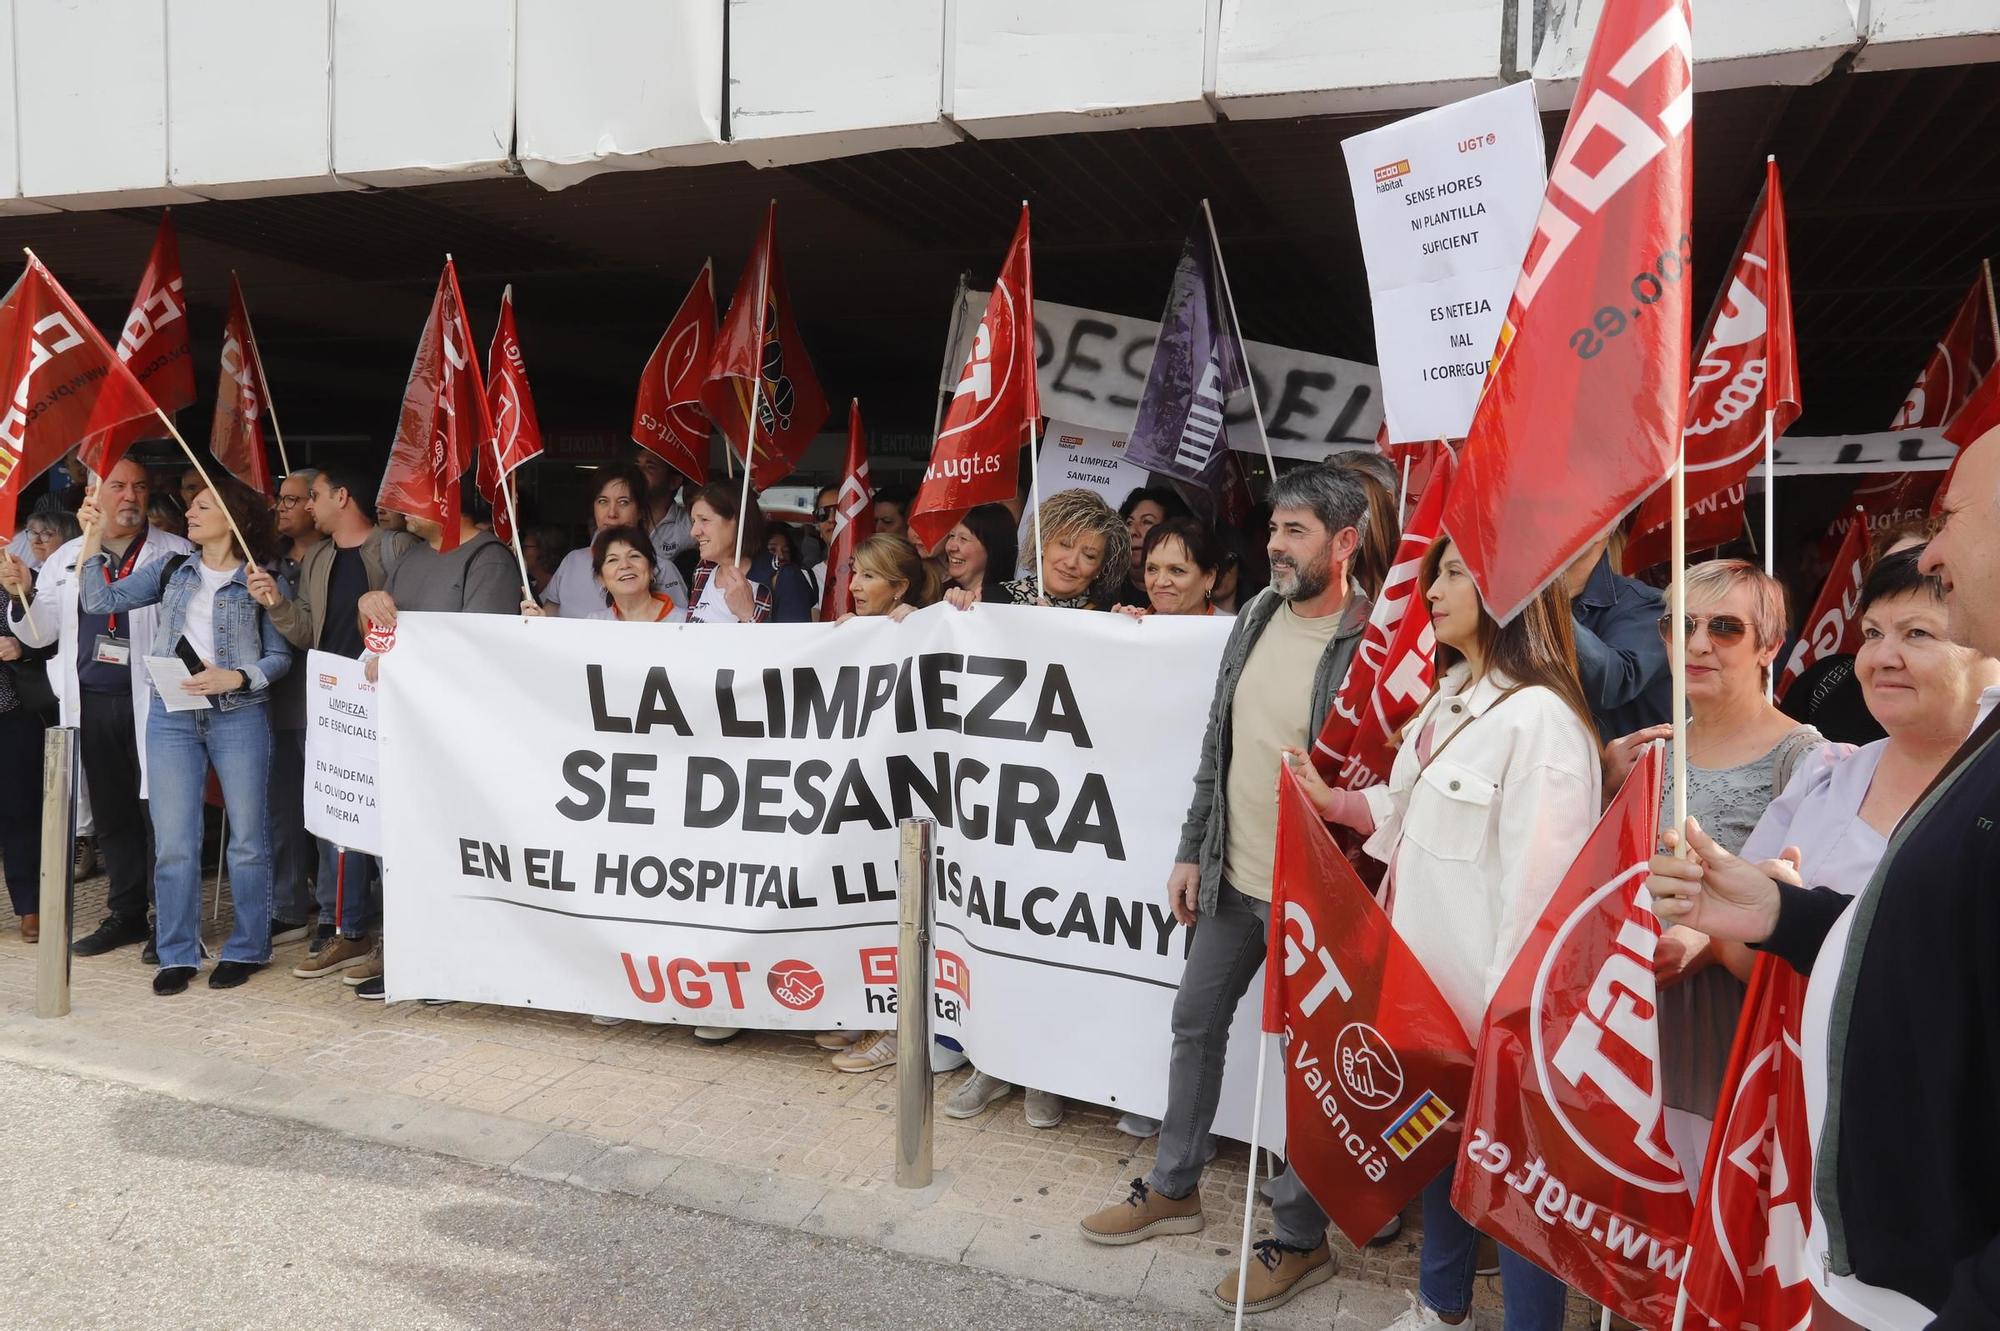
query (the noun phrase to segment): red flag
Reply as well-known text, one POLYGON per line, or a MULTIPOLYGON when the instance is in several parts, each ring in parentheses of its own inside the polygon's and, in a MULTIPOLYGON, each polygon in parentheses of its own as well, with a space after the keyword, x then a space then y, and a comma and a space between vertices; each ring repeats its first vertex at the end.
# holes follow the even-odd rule
POLYGON ((1800 1028, 1807 981, 1787 964, 1768 954, 1758 957, 1752 973, 1719 1102, 1689 1245, 1686 1285, 1692 1315, 1686 1325, 1730 1331, 1743 1327, 1793 1331, 1806 1326, 1811 1313, 1811 1279, 1802 1266, 1812 1215, 1812 1164, 1804 1090, 1800 1028))
MULTIPOLYGON (((1942 427, 1947 440, 1963 448, 1984 431, 1971 426, 2000 409, 1990 396, 1982 407, 1971 400, 1983 392, 1999 392, 1992 372, 2000 361, 2000 326, 1990 265, 1982 262, 1980 273, 1960 304, 1890 428, 1899 429, 1942 427)), ((1850 500, 1874 513, 1888 512, 1887 526, 1934 511, 1948 489, 1949 476, 1957 464, 1956 458, 1947 472, 1906 472, 1892 484, 1862 482, 1850 500), (1881 488, 1888 491, 1879 504, 1871 501, 1881 488)), ((1829 541, 1845 530, 1841 521, 1829 533, 1829 541)))
POLYGON ((230 273, 230 306, 224 330, 216 403, 209 446, 211 453, 233 476, 260 493, 273 493, 266 449, 264 418, 269 397, 247 310, 235 272, 230 273))
POLYGON ((519 343, 509 284, 503 291, 500 313, 487 361, 487 403, 492 426, 479 450, 476 477, 478 492, 492 506, 494 534, 505 543, 514 541, 512 491, 502 494, 501 480, 543 452, 543 443, 519 343))
POLYGON ((378 507, 438 523, 444 531, 440 551, 457 549, 460 531, 460 480, 479 449, 489 447, 493 429, 453 261, 448 256, 414 359, 387 468, 378 497, 378 507))
POLYGON ((1680 448, 1688 381, 1692 63, 1689 0, 1606 0, 1482 397, 1476 407, 1444 522, 1490 611, 1508 621, 1571 561, 1666 477, 1680 448))
MULTIPOLYGON (((1686 493, 1690 519, 1688 549, 1704 549, 1734 539, 1742 529, 1743 481, 1757 468, 1764 452, 1767 414, 1773 438, 1786 432, 1801 410, 1792 316, 1783 203, 1776 162, 1768 160, 1766 181, 1735 259, 1731 280, 1712 307, 1690 389, 1685 431, 1686 493), (1699 510, 1699 532, 1692 521, 1699 510)), ((1669 559, 1671 530, 1670 487, 1662 486, 1642 504, 1625 557, 1626 571, 1632 572, 1669 559)))
POLYGON ((1943 437, 1963 450, 1988 431, 2000 425, 2000 368, 1989 371, 1943 429, 1943 437))
POLYGON ((1781 700, 1793 682, 1811 665, 1828 656, 1858 652, 1861 639, 1861 626, 1857 610, 1865 575, 1870 544, 1869 526, 1865 513, 1857 510, 1835 559, 1825 585, 1775 686, 1774 695, 1781 700))
POLYGON ((1669 1327, 1693 1215, 1688 1180, 1665 1135, 1653 959, 1660 932, 1644 885, 1656 835, 1663 766, 1660 747, 1650 745, 1577 857, 1490 1002, 1478 1047, 1464 1149, 1452 1190, 1451 1204, 1474 1225, 1647 1331, 1669 1327))
POLYGON ((700 396, 701 405, 739 457, 748 457, 747 447, 754 435, 753 486, 762 491, 787 477, 830 413, 829 408, 795 323, 775 238, 775 201, 718 332, 700 396))
POLYGON ((32 480, 59 461, 78 439, 115 430, 128 422, 151 416, 156 406, 145 389, 39 260, 30 255, 24 272, 0 303, 0 374, 13 389, 0 416, 0 538, 11 538, 16 532, 15 516, 18 496, 32 480))
POLYGON ((707 484, 710 422, 700 407, 700 391, 713 355, 716 338, 716 312, 711 261, 706 263, 646 363, 638 390, 632 426, 632 440, 663 458, 672 467, 698 485, 707 484))
POLYGON ((1422 563, 1439 532, 1454 463, 1448 446, 1431 444, 1438 451, 1434 475, 1414 515, 1402 531, 1400 543, 1363 637, 1312 751, 1313 761, 1329 784, 1356 790, 1386 781, 1394 753, 1392 741, 1430 696, 1435 682, 1435 637, 1420 578, 1422 563))
POLYGON ((1265 1003, 1265 1030, 1283 1030, 1288 1161, 1336 1225, 1361 1246, 1454 1160, 1472 1074, 1472 1050, 1460 1020, 1354 872, 1289 769, 1279 775, 1279 810, 1265 1003))
POLYGON ((834 528, 827 553, 825 581, 821 596, 821 621, 832 621, 853 608, 849 583, 853 557, 860 544, 874 534, 873 500, 864 433, 857 400, 851 402, 847 453, 843 476, 834 504, 834 528))
POLYGON ((931 550, 969 509, 982 503, 1007 501, 1017 494, 1020 452, 1040 416, 1035 349, 1028 209, 1024 203, 1010 248, 982 315, 967 360, 942 423, 922 482, 909 514, 909 527, 920 548, 931 550))
MULTIPOLYGON (((195 386, 182 273, 170 210, 164 211, 133 304, 118 339, 117 353, 160 409, 170 414, 195 401, 195 386)), ((149 413, 117 430, 94 434, 78 445, 79 457, 86 467, 100 476, 109 472, 137 440, 167 437, 157 418, 149 413)))

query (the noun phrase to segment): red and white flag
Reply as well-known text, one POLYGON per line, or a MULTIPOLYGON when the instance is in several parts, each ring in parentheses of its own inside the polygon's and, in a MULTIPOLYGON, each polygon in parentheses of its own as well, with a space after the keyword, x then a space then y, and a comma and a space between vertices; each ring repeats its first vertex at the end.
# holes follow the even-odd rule
MULTIPOLYGON (((193 403, 196 397, 186 302, 176 234, 169 210, 163 212, 137 293, 117 342, 117 353, 161 410, 170 414, 193 403)), ((97 432, 78 443, 79 459, 96 475, 106 475, 137 440, 168 437, 160 418, 149 413, 116 430, 97 432)))
POLYGON ((1309 1191, 1349 1239, 1362 1246, 1455 1159, 1472 1077, 1472 1049, 1462 1024, 1414 953, 1392 929, 1387 914, 1363 886, 1288 767, 1279 771, 1279 807, 1264 1009, 1264 1031, 1284 1034, 1287 1158, 1309 1191))
POLYGON ((30 257, 22 275, 0 302, 0 377, 11 390, 0 414, 0 540, 15 535, 18 497, 31 481, 61 460, 78 439, 113 432, 140 418, 154 418, 155 403, 135 376, 37 258, 30 257))
POLYGON ((500 313, 487 361, 487 401, 492 427, 478 455, 476 482, 479 493, 492 507, 493 532, 502 542, 514 542, 513 485, 505 481, 516 469, 543 453, 542 438, 521 350, 509 284, 503 291, 500 313))
POLYGON ((489 447, 493 428, 453 260, 447 258, 411 369, 394 442, 377 501, 378 507, 440 524, 444 533, 439 549, 448 553, 460 544, 460 480, 480 449, 489 447))
POLYGON ((1807 980, 1780 959, 1766 953, 1757 958, 1749 983, 1716 1114, 1688 1254, 1686 1285, 1691 1314, 1685 1325, 1719 1330, 1804 1331, 1811 1318, 1811 1279, 1803 1264, 1812 1216, 1812 1164, 1802 1065, 1801 1018, 1807 980))
MULTIPOLYGON (((1784 434, 1801 412, 1782 195, 1776 161, 1768 160, 1766 181, 1736 256, 1731 278, 1712 308, 1691 383, 1685 430, 1688 549, 1704 549, 1730 541, 1742 532, 1743 483, 1764 457, 1767 424, 1772 438, 1784 434)), ((1634 572, 1670 558, 1672 488, 1662 485, 1641 506, 1625 556, 1626 572, 1634 572)))
POLYGON ((849 436, 843 476, 834 503, 834 527, 828 547, 825 569, 825 584, 821 593, 820 620, 829 622, 852 610, 852 596, 849 584, 853 557, 860 544, 874 534, 873 500, 865 438, 857 399, 850 404, 849 436))
POLYGON ((216 402, 209 444, 210 451, 229 473, 261 494, 273 494, 264 427, 269 397, 250 319, 235 272, 230 273, 230 305, 224 329, 216 402))
POLYGON ((1020 453, 1040 417, 1035 348, 1029 214, 1025 203, 1006 257, 985 308, 908 518, 911 532, 921 549, 932 550, 969 509, 986 502, 1006 502, 1017 494, 1020 453))
POLYGON ((1362 639, 1311 753, 1315 765, 1329 784, 1355 790, 1386 781, 1394 755, 1393 739, 1428 699, 1435 683, 1435 636, 1420 580, 1422 562, 1441 529, 1440 523, 1451 482, 1452 456, 1448 446, 1431 443, 1439 455, 1428 464, 1435 469, 1416 512, 1402 530, 1400 543, 1362 639))
POLYGON ((698 486, 707 484, 711 422, 700 406, 701 387, 714 353, 717 323, 712 261, 707 261, 645 364, 637 394, 632 425, 633 442, 656 454, 698 486))
POLYGON ((775 238, 775 201, 720 327, 700 393, 700 403, 740 459, 754 446, 750 481, 761 492, 787 477, 828 417, 829 407, 795 322, 775 238))
POLYGON ((1661 747, 1650 745, 1576 858, 1489 1004, 1478 1047, 1463 1153, 1453 1183, 1451 1205, 1473 1225, 1647 1331, 1664 1331, 1670 1325, 1693 1216, 1689 1182, 1666 1136, 1653 960, 1660 933, 1645 885, 1655 841, 1663 767, 1661 747))
POLYGON ((1670 473, 1680 449, 1688 386, 1692 67, 1689 0, 1606 0, 1482 396, 1475 409, 1444 521, 1490 612, 1509 621, 1587 545, 1602 535, 1670 473))
POLYGON ((1857 608, 1866 574, 1871 536, 1866 514, 1857 510, 1834 560, 1828 579, 1774 688, 1775 698, 1782 699, 1793 682, 1811 665, 1829 656, 1856 653, 1861 642, 1861 626, 1857 608))

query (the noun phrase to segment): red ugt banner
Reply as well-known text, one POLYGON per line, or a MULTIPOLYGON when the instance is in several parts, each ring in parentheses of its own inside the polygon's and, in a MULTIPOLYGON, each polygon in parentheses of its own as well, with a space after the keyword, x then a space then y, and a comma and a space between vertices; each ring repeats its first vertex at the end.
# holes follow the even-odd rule
POLYGON ((514 541, 511 490, 503 493, 503 481, 521 466, 543 453, 543 443, 519 341, 509 284, 503 291, 499 320, 489 350, 487 366, 488 407, 493 427, 479 453, 475 481, 479 492, 492 507, 493 534, 505 543, 514 541))
POLYGON ((993 288, 909 516, 910 531, 921 549, 932 550, 966 512, 984 502, 1005 502, 1017 493, 1020 451, 1040 415, 1035 346, 1028 208, 1024 204, 1009 251, 993 288))
POLYGON ((1692 70, 1689 0, 1607 0, 1501 334, 1499 348, 1471 424, 1444 521, 1492 614, 1509 621, 1590 542, 1604 533, 1669 474, 1680 449, 1688 379, 1692 70))
MULTIPOLYGON (((118 338, 117 353, 161 410, 172 413, 194 402, 195 386, 181 265, 170 209, 163 213, 134 302, 118 338)), ((166 435, 157 418, 149 414, 116 430, 94 434, 78 445, 80 460, 92 471, 103 476, 123 457, 133 442, 166 435)))
POLYGON ((655 453, 698 486, 707 484, 711 423, 700 407, 700 391, 714 352, 716 337, 716 306, 713 287, 713 265, 707 261, 649 358, 642 374, 635 405, 632 429, 633 442, 655 453))
POLYGON ((1472 1223, 1566 1282, 1649 1331, 1669 1327, 1693 1216, 1688 1182, 1665 1134, 1653 959, 1660 932, 1644 887, 1654 843, 1661 788, 1662 752, 1652 745, 1599 822, 1489 1004, 1478 1048, 1464 1150, 1452 1189, 1452 1205, 1472 1223))
POLYGON ((1402 531, 1398 549, 1359 646, 1312 751, 1312 760, 1328 784, 1356 790, 1386 781, 1394 752, 1391 742, 1427 700, 1435 684, 1435 636, 1420 580, 1422 561, 1439 533, 1454 461, 1449 447, 1434 443, 1427 447, 1436 450, 1429 481, 1415 514, 1402 531))
POLYGON ((1356 1244, 1363 1244, 1454 1161, 1472 1074, 1472 1050, 1458 1017, 1353 870, 1288 767, 1279 776, 1279 814, 1264 1015, 1265 1029, 1283 1031, 1288 1161, 1335 1224, 1356 1244))
POLYGON ((1803 1331, 1811 1316, 1811 1281, 1802 1264, 1812 1216, 1812 1166, 1801 1057, 1801 1017, 1806 991, 1805 977, 1768 953, 1758 957, 1749 984, 1710 1143, 1688 1256, 1686 1284, 1692 1314, 1686 1325, 1730 1331, 1746 1326, 1767 1331, 1803 1331))
POLYGON ((17 498, 27 484, 61 459, 76 441, 152 415, 155 402, 38 259, 30 257, 25 271, 0 303, 0 381, 11 389, 0 415, 0 539, 15 535, 17 498))
POLYGON ((389 462, 378 498, 378 507, 439 523, 443 529, 442 553, 458 548, 460 531, 460 480, 479 449, 489 447, 493 428, 453 262, 448 257, 414 358, 389 462))
POLYGON ((1860 643, 1861 627, 1857 611, 1865 575, 1871 535, 1865 513, 1857 510, 1835 559, 1827 581, 1775 686, 1774 695, 1781 700, 1793 682, 1811 665, 1827 656, 1856 653, 1860 643))
POLYGON ((827 554, 820 618, 827 623, 852 610, 850 583, 852 560, 861 543, 874 534, 873 502, 865 439, 857 399, 851 402, 847 452, 843 477, 834 502, 834 527, 827 554))
POLYGON ((262 494, 273 494, 263 425, 268 394, 246 304, 234 272, 230 276, 230 304, 224 331, 215 411, 211 428, 210 451, 231 475, 262 494))

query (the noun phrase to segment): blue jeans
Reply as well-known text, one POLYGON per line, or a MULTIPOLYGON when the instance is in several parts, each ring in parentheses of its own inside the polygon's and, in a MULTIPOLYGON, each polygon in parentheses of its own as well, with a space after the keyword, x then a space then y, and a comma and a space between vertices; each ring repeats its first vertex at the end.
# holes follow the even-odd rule
POLYGON ((169 713, 157 698, 152 701, 147 733, 149 805, 155 840, 155 883, 158 950, 161 967, 196 967, 199 963, 203 800, 207 770, 213 766, 220 782, 229 824, 227 859, 235 922, 220 959, 262 965, 270 960, 271 887, 267 811, 271 740, 267 710, 261 705, 169 713))
MULTIPOLYGON (((1478 1231, 1450 1205, 1453 1170, 1447 1167, 1422 1193, 1423 1223, 1419 1291, 1425 1305, 1447 1316, 1462 1316, 1470 1310, 1476 1280, 1478 1231)), ((1565 1319, 1566 1285, 1531 1262, 1503 1245, 1499 1249, 1505 1331, 1560 1331, 1565 1319)))
POLYGON ((319 909, 318 923, 335 924, 340 933, 351 938, 363 937, 370 920, 380 914, 380 887, 379 864, 374 857, 358 851, 345 851, 333 842, 315 838, 318 849, 318 874, 315 886, 319 909))

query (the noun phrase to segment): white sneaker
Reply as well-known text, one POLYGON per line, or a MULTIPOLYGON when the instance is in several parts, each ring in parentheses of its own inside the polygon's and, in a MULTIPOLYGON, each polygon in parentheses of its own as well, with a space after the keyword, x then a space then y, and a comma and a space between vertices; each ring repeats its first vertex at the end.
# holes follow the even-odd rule
POLYGON ((1162 1125, 1160 1120, 1146 1117, 1135 1112, 1127 1112, 1116 1122, 1116 1130, 1122 1134, 1141 1139, 1149 1139, 1158 1135, 1162 1125))
POLYGON ((948 1073, 957 1070, 969 1064, 969 1058, 963 1051, 947 1047, 934 1041, 932 1046, 930 1065, 932 1073, 937 1074, 948 1073))
POLYGON ((601 1015, 592 1015, 590 1019, 591 1024, 608 1027, 623 1025, 626 1019, 601 1015))
POLYGON ((1066 1111, 1065 1103, 1060 1095, 1032 1088, 1026 1092, 1025 1114, 1026 1122, 1030 1127, 1040 1129, 1052 1129, 1062 1124, 1066 1111))
POLYGON ((849 1073, 865 1073, 893 1065, 897 1056, 897 1039, 895 1031, 885 1031, 855 1045, 851 1050, 834 1055, 830 1062, 835 1069, 849 1073))
POLYGON ((742 1028, 728 1028, 704 1026, 694 1026, 691 1033, 695 1039, 708 1043, 717 1044, 724 1043, 734 1039, 742 1033, 742 1028))
POLYGON ((975 1069, 969 1077, 950 1093, 943 1106, 944 1115, 956 1119, 965 1119, 975 1117, 991 1104, 1011 1093, 1014 1088, 1012 1084, 975 1069))
POLYGON ((1384 1327, 1382 1331, 1442 1331, 1455 1325, 1446 1322, 1414 1296, 1410 1296, 1409 1307, 1391 1323, 1384 1327))

